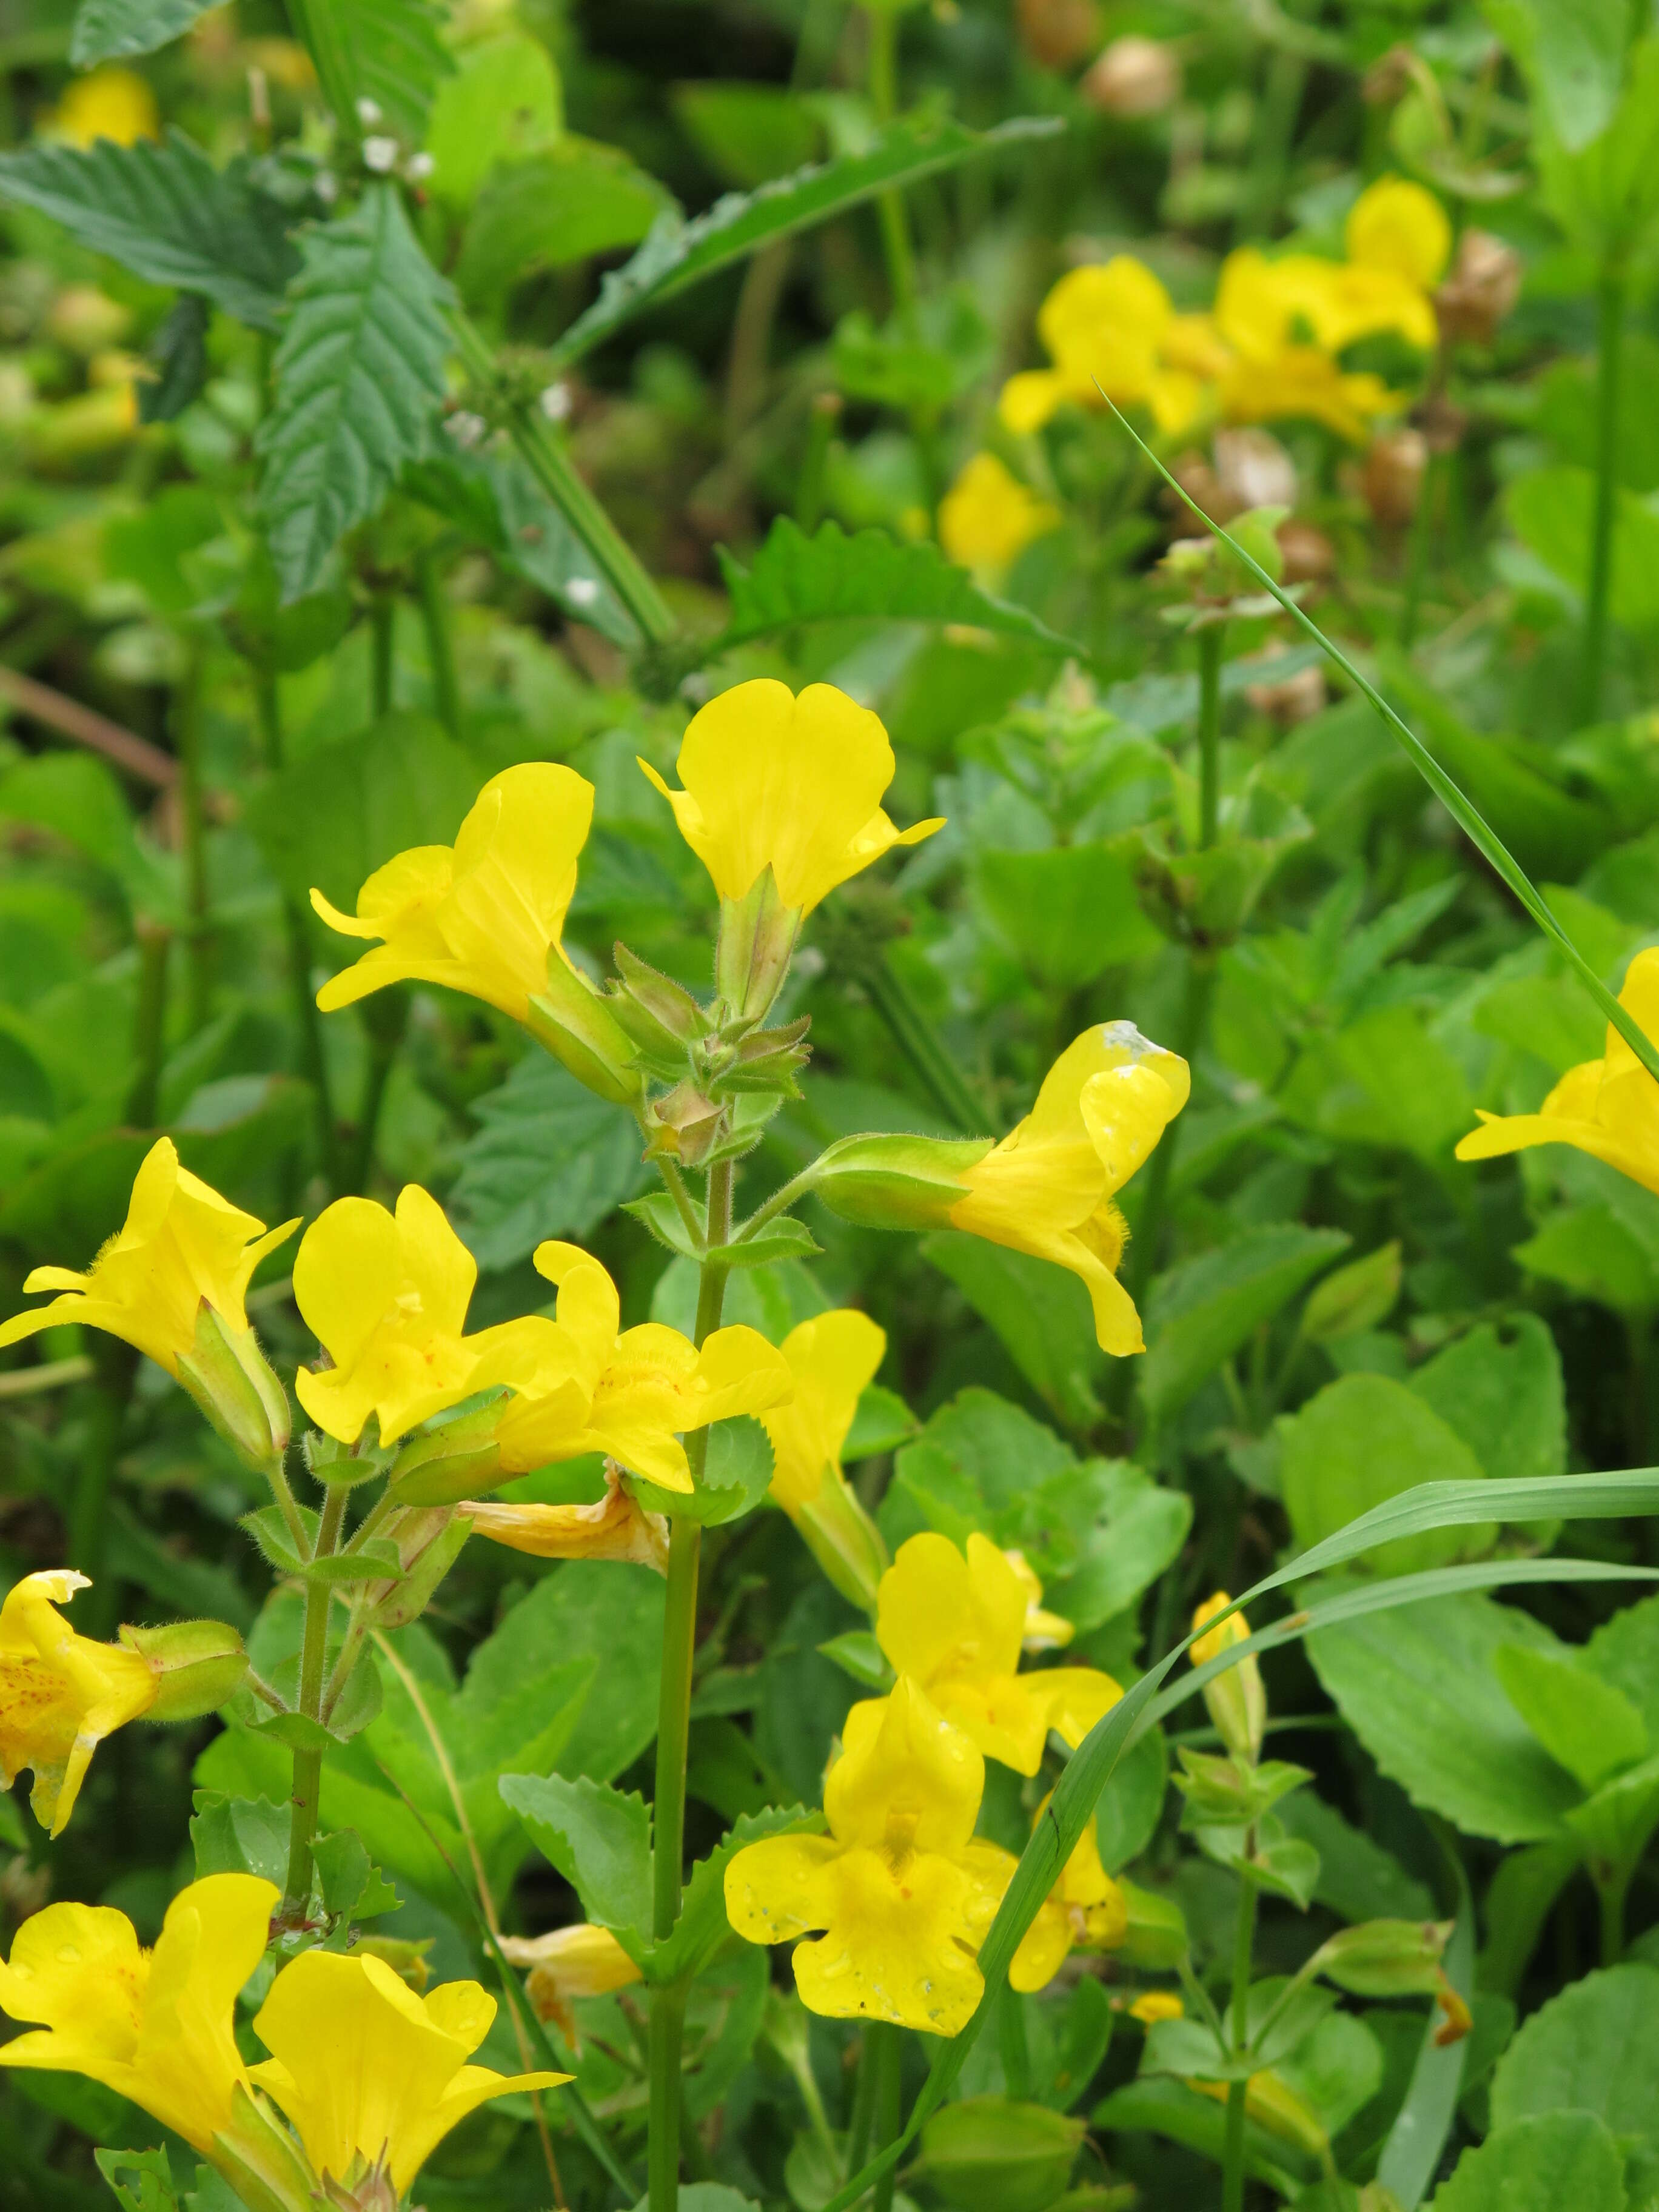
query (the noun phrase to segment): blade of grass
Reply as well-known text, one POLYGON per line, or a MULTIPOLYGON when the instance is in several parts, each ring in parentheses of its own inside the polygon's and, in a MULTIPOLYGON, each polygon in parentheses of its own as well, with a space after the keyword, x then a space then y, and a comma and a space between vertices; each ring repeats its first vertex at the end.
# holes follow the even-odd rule
POLYGON ((1541 930, 1569 959, 1601 1012, 1629 1045, 1647 1073, 1659 1081, 1659 1046, 1648 1038, 1587 960, 1521 866, 1467 795, 1374 684, 1232 536, 1203 511, 1103 392, 1101 398, 1146 459, 1209 532, 1226 544, 1261 588, 1268 592, 1366 698, 1453 817, 1541 930))

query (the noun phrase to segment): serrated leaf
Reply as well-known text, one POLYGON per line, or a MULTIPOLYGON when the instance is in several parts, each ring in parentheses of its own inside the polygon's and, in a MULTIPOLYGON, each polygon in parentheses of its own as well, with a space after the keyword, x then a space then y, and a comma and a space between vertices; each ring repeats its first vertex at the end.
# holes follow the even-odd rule
POLYGON ((216 171, 203 150, 174 130, 161 145, 143 142, 123 148, 104 139, 86 150, 42 143, 0 156, 0 199, 30 207, 63 224, 82 246, 109 257, 146 281, 204 295, 240 319, 264 331, 276 328, 286 289, 301 259, 288 235, 289 215, 252 184, 245 161, 216 171))
POLYGON ((544 1238, 586 1236, 644 1179, 638 1127, 624 1110, 589 1093, 550 1056, 532 1050, 514 1067, 504 1084, 473 1104, 479 1126, 460 1152, 460 1172, 448 1195, 455 1225, 482 1268, 496 1271, 526 1258, 544 1238))
POLYGON ((728 1934, 724 1888, 725 1869, 738 1850, 760 1838, 790 1832, 822 1832, 823 1816, 797 1806, 783 1811, 769 1809, 740 1818, 713 1853, 693 1866, 684 1894, 679 1918, 671 1936, 653 1948, 646 1963, 647 1979, 658 1984, 694 1977, 721 1946, 728 1934))
POLYGON ((394 186, 375 183, 351 213, 304 234, 302 269, 289 289, 290 309, 274 362, 275 400, 257 441, 265 465, 259 500, 285 604, 312 590, 343 533, 374 514, 405 464, 425 454, 442 385, 447 334, 441 312, 452 294, 420 249, 394 186))
POLYGON ((1231 1243, 1174 1268, 1158 1281, 1147 1310, 1148 1351, 1141 1365, 1140 1385, 1149 1411, 1160 1420, 1170 1418, 1227 1357, 1237 1352, 1260 1323, 1269 1319, 1350 1242, 1345 1232, 1286 1224, 1248 1231, 1231 1243))
POLYGON ((166 2148, 158 2147, 144 2151, 98 2148, 94 2154, 97 2166, 125 2212, 177 2212, 178 2202, 166 2148))
POLYGON ((957 624, 1015 635, 1068 653, 1084 650, 1054 633, 1026 610, 994 598, 979 588, 966 571, 952 565, 932 541, 903 544, 875 527, 848 535, 835 521, 826 521, 810 537, 788 516, 780 516, 746 568, 722 548, 719 556, 732 606, 728 627, 707 655, 805 623, 863 618, 957 624))
POLYGON ((186 292, 179 298, 151 341, 145 357, 155 372, 155 379, 140 385, 138 392, 140 418, 146 422, 173 421, 199 395, 207 377, 206 339, 209 323, 209 303, 199 295, 186 292))
POLYGON ((626 1795, 590 1778, 507 1774, 498 1784, 501 1800, 519 1817, 542 1852, 576 1890, 588 1920, 626 1933, 647 1928, 651 1915, 652 1833, 650 1812, 638 1794, 626 1795))
POLYGON ((331 1916, 368 1919, 398 1909, 400 1902, 395 1891, 374 1865, 360 1837, 352 1830, 343 1830, 316 1838, 313 1850, 323 1906, 331 1916))
POLYGON ((1061 127, 1057 118, 1019 118, 979 133, 951 120, 928 116, 902 118, 880 130, 861 152, 794 172, 749 194, 728 194, 696 221, 660 218, 630 262, 605 278, 599 299, 565 334, 554 356, 560 367, 573 362, 638 314, 769 242, 828 219, 890 188, 900 187, 977 156, 1050 135, 1061 127))
POLYGON ((305 11, 313 57, 324 89, 337 113, 353 134, 364 127, 360 103, 368 100, 379 112, 379 122, 414 143, 421 143, 436 86, 455 68, 441 35, 441 15, 431 0, 325 0, 325 4, 305 11))
POLYGON ((74 21, 70 53, 71 67, 83 70, 106 60, 151 52, 181 34, 215 0, 83 0, 74 21))

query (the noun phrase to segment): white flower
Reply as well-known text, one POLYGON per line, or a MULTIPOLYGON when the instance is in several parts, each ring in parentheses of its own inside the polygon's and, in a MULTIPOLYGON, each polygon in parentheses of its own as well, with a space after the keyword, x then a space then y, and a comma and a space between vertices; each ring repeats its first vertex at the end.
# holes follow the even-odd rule
POLYGON ((389 174, 397 162, 398 149, 398 142, 389 136, 373 136, 364 139, 362 149, 364 165, 375 174, 389 174))
POLYGON ((443 427, 453 442, 462 450, 471 450, 481 442, 488 428, 486 420, 477 413, 463 410, 458 410, 445 417, 443 427))
POLYGON ((404 175, 410 183, 424 182, 432 174, 435 165, 433 155, 428 152, 422 151, 412 155, 405 165, 404 175))
POLYGON ((382 120, 382 111, 378 103, 369 97, 360 97, 356 103, 356 112, 360 121, 365 129, 372 130, 382 120))
POLYGON ((548 386, 539 395, 540 409, 546 419, 556 423, 566 421, 572 411, 573 400, 568 384, 561 380, 548 386))
POLYGON ((565 586, 565 596, 578 607, 589 608, 597 603, 600 595, 600 586, 597 580, 582 576, 569 579, 565 586))

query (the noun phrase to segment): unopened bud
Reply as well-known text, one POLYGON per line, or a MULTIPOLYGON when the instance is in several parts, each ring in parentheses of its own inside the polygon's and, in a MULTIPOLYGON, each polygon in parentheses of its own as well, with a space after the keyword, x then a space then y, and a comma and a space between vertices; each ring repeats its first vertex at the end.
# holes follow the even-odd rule
POLYGON ((412 1438, 398 1455, 387 1481, 400 1504, 414 1507, 450 1506, 492 1486, 502 1475, 497 1431, 507 1403, 498 1401, 472 1410, 412 1438))
POLYGON ((1311 1778, 1309 1770, 1281 1760, 1256 1763, 1240 1756, 1218 1757, 1182 1746, 1178 1753, 1183 1771, 1173 1778, 1186 1802, 1182 1820, 1183 1829, 1253 1825, 1279 1800, 1311 1778))
POLYGON ((270 1366, 251 1328, 236 1328, 204 1300, 198 1309, 193 1346, 178 1363, 178 1377, 212 1425, 250 1468, 264 1473, 284 1456, 289 1437, 290 1412, 287 1395, 270 1366))
POLYGON ((1172 1990, 1154 1990, 1143 1992, 1128 2007, 1129 2016, 1144 2026, 1151 2027, 1167 2021, 1181 2019, 1185 2016, 1184 2003, 1180 1995, 1172 1990))
POLYGON ((802 918, 800 909, 784 906, 779 894, 773 870, 769 864, 741 900, 722 899, 715 958, 716 989, 734 1018, 758 1023, 764 1019, 787 975, 802 918))
POLYGON ((1082 61, 1094 47, 1100 29, 1095 0, 1017 0, 1016 15, 1020 40, 1031 58, 1045 68, 1065 70, 1082 61))
POLYGON ((880 1531, 850 1486, 833 1466, 825 1466, 816 1496, 805 1503, 785 1509, 828 1580, 849 1602, 874 1615, 878 1583, 891 1562, 880 1531))
MULTIPOLYGON (((1254 1765, 1259 1758, 1266 1725, 1266 1693, 1254 1654, 1237 1662, 1204 1685, 1203 1696, 1212 1723, 1234 1756, 1254 1765)), ((1233 1613, 1194 1642, 1188 1656, 1195 1667, 1205 1666, 1230 1649, 1248 1640, 1250 1632, 1242 1615, 1233 1613)), ((1228 1593, 1218 1592, 1197 1608, 1192 1624, 1196 1632, 1231 1604, 1228 1593)))
POLYGON ((688 1049, 711 1032, 712 1024, 705 1011, 690 991, 642 960, 618 941, 612 949, 618 980, 605 1002, 640 1054, 654 1066, 676 1073, 684 1067, 688 1049))
POLYGON ((1513 309, 1519 295, 1522 273, 1519 257, 1506 243, 1486 232, 1471 228, 1462 233, 1451 270, 1434 297, 1443 340, 1490 345, 1499 326, 1513 309))
POLYGON ((695 1168, 705 1161, 730 1126, 725 1103, 711 1099, 688 1080, 653 1102, 649 1109, 651 1133, 646 1156, 650 1158, 669 1158, 695 1168))
POLYGON ((1392 106, 1403 97, 1414 80, 1418 64, 1410 48, 1397 43, 1368 67, 1362 76, 1361 93, 1366 104, 1376 106, 1392 106))
POLYGON ((577 2022, 572 2008, 575 2000, 605 1995, 642 1979, 641 1969, 608 1929, 577 1923, 533 1938, 506 1936, 501 1939, 501 1952, 510 1964, 528 1969, 526 1991, 538 2019, 556 2023, 574 2050, 578 2045, 577 2022))
POLYGON ((1442 1973, 1442 1962, 1454 1923, 1380 1919, 1346 1928, 1328 1940, 1310 1961, 1307 1972, 1318 1973, 1350 1995, 1380 1997, 1437 1993, 1442 1973))
POLYGON ((363 139, 362 149, 364 164, 374 174, 390 174, 396 165, 399 149, 396 139, 386 135, 372 135, 363 139))
POLYGON ((994 1147, 992 1139, 942 1139, 908 1134, 876 1134, 849 1137, 830 1146, 812 1171, 812 1188, 835 1214, 855 1224, 896 1230, 923 1231, 951 1225, 951 1211, 967 1194, 960 1177, 994 1147))
POLYGON ((369 2166, 358 2153, 344 2182, 327 2174, 322 2182, 322 2201, 334 2212, 398 2212, 403 2197, 394 2181, 384 2153, 369 2166))
POLYGON ((1416 514, 1428 458, 1428 442, 1421 430, 1407 425, 1386 433, 1374 440, 1365 459, 1360 480, 1363 495, 1376 524, 1387 527, 1400 527, 1409 522, 1416 514))
POLYGON ((1139 35, 1125 34, 1109 43, 1083 76, 1079 89, 1086 102, 1099 112, 1124 120, 1145 118, 1167 110, 1180 96, 1183 78, 1180 61, 1171 46, 1139 35))
POLYGON ((388 1631, 405 1626, 422 1614, 471 1533, 471 1522, 450 1506, 412 1510, 392 1520, 388 1534, 397 1547, 404 1572, 400 1579, 386 1579, 366 1586, 363 1601, 374 1628, 388 1631))
POLYGON ((540 1043, 587 1088, 613 1103, 633 1107, 642 1097, 644 1085, 640 1071, 634 1065, 634 1046, 607 1000, 584 979, 555 946, 550 951, 545 990, 529 1000, 525 1024, 540 1043))
POLYGON ((119 1643, 142 1657, 157 1678, 157 1691, 144 1717, 155 1722, 183 1722, 197 1719, 222 1708, 241 1686, 250 1663, 239 1633, 230 1626, 213 1620, 194 1620, 149 1628, 124 1625, 119 1631, 119 1643))

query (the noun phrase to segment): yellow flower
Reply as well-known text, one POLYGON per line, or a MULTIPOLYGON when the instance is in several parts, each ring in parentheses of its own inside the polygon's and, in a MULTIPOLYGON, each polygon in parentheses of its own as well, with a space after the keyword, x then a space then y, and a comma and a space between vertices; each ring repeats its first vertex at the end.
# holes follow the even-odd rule
MULTIPOLYGON (((948 1723, 916 1684, 902 1677, 890 1698, 856 1705, 847 1718, 843 1750, 828 1773, 823 1800, 830 1834, 770 1837, 743 1849, 730 1862, 724 1879, 728 1918, 737 1934, 755 1943, 779 1943, 822 1929, 823 1936, 795 1949, 793 1962, 800 1996, 810 2009, 830 2017, 870 2017, 944 2036, 957 2034, 974 2012, 984 1986, 975 1960, 1016 1864, 1012 1856, 972 1834, 983 1790, 983 1761, 975 1747, 948 1723)), ((1020 1990, 1040 1988, 1050 1978, 1067 1948, 1060 1917, 1044 1908, 1018 1953, 1009 1978, 1020 1990)))
POLYGON ((574 2001, 603 1995, 641 1981, 642 1972, 608 1929, 577 1923, 533 1938, 503 1936, 501 1951, 513 1966, 529 1968, 526 1990, 538 2019, 556 2022, 574 2050, 579 2042, 574 2001))
MULTIPOLYGON (((679 1330, 651 1322, 620 1332, 620 1301, 605 1268, 574 1245, 548 1241, 532 1255, 536 1269, 559 1286, 556 1324, 539 1323, 559 1350, 548 1355, 541 1377, 519 1377, 518 1392, 496 1431, 501 1469, 509 1475, 599 1451, 662 1488, 688 1493, 694 1487, 680 1435, 738 1414, 758 1414, 783 1401, 793 1386, 783 1357, 755 1330, 739 1325, 714 1331, 698 1351, 679 1330)), ((503 1380, 514 1363, 502 1353, 503 1380)))
POLYGON ((141 139, 155 139, 159 135, 159 110, 149 82, 131 70, 106 64, 73 82, 67 87, 55 116, 55 134, 76 147, 89 149, 100 139, 127 148, 141 139))
POLYGON ((958 1229, 1068 1268, 1083 1280, 1091 1297, 1098 1343, 1108 1352, 1122 1356, 1144 1348, 1139 1316, 1116 1277, 1127 1233, 1113 1199, 1152 1152, 1167 1125, 1187 1103, 1191 1079, 1185 1060, 1145 1039, 1130 1022, 1116 1022, 1085 1030, 1049 1070, 1032 1110, 1006 1138, 957 1176, 967 1194, 949 1209, 948 1220, 958 1229))
POLYGON ((1180 1996, 1174 1991, 1155 1990, 1144 1992, 1127 2007, 1130 2016, 1148 2027, 1161 2021, 1184 2018, 1184 2004, 1180 1996))
POLYGON ((23 1767, 33 1770, 32 1806, 37 1819, 55 1838, 68 1823, 96 1746, 114 1730, 148 1711, 158 1697, 159 1675, 137 1651, 80 1637, 55 1609, 91 1583, 71 1570, 52 1570, 27 1576, 13 1586, 0 1609, 0 1782, 9 1788, 23 1767))
MULTIPOLYGON (((1260 1757, 1267 1717, 1266 1693, 1256 1658, 1252 1654, 1216 1677, 1204 1687, 1203 1695, 1212 1720, 1231 1753, 1252 1764, 1260 1757)), ((1200 1667, 1249 1638, 1251 1631, 1242 1614, 1234 1612, 1191 1644, 1189 1658, 1194 1667, 1200 1667)), ((1232 1603, 1226 1591, 1218 1591, 1195 1609, 1192 1626, 1196 1632, 1232 1603)))
POLYGON ((905 1541, 879 1585, 876 1636, 890 1663, 923 1689, 948 1721, 964 1732, 983 1753, 1029 1775, 1036 1773, 1050 1729, 1073 1747, 1121 1697, 1120 1686, 1109 1676, 1093 1669, 1063 1668, 1018 1672, 1028 1606, 1027 1589, 1004 1553, 977 1531, 969 1534, 965 1555, 943 1534, 927 1531, 905 1541))
MULTIPOLYGON (((1618 1030, 1608 1024, 1604 1057, 1571 1068, 1555 1085, 1535 1114, 1501 1116, 1480 1111, 1481 1127, 1466 1136, 1456 1147, 1456 1158, 1463 1162, 1498 1157, 1546 1143, 1563 1142, 1599 1158, 1651 1191, 1659 1192, 1659 1088, 1618 1030)), ((1659 1042, 1659 947, 1640 951, 1630 963, 1619 1000, 1647 1036, 1659 1042)))
POLYGON ((1074 1625, 1063 1617, 1043 1609, 1042 1583, 1020 1550, 1010 1548, 1002 1554, 1019 1581, 1026 1597, 1027 1607, 1022 1637, 1022 1650, 1028 1655, 1066 1646, 1073 1639, 1074 1625))
POLYGON ((1389 270, 1425 294, 1433 290, 1444 271, 1451 250, 1451 226, 1439 202, 1425 187, 1395 176, 1379 178, 1361 194, 1350 210, 1345 228, 1345 244, 1351 262, 1389 270))
POLYGON ((981 452, 967 463, 939 506, 939 532, 941 544, 951 561, 994 578, 1007 569, 1028 545, 1058 526, 1061 519, 1059 509, 1039 498, 1015 477, 994 453, 981 452))
POLYGON ((597 1502, 559 1504, 498 1500, 464 1500, 457 1510, 470 1519, 476 1533, 517 1551, 542 1558, 604 1559, 644 1564, 665 1575, 668 1559, 668 1525, 665 1516, 643 1510, 622 1485, 615 1462, 606 1462, 606 1495, 597 1502))
POLYGON ((811 684, 797 696, 775 679, 758 678, 735 686, 704 705, 685 731, 677 763, 684 788, 675 792, 647 762, 639 765, 672 805, 682 835, 708 870, 723 902, 741 902, 769 866, 783 908, 810 914, 831 890, 896 846, 915 846, 944 825, 936 818, 899 832, 879 804, 896 771, 892 748, 879 718, 830 684, 811 684))
POLYGON ((328 1434, 347 1443, 356 1442, 371 1414, 378 1415, 380 1443, 388 1444, 433 1415, 489 1387, 559 1366, 561 1342, 551 1323, 532 1316, 469 1337, 464 1334, 466 1310, 476 1282, 477 1265, 429 1194, 411 1183, 399 1194, 395 1216, 374 1201, 355 1197, 337 1200, 321 1213, 301 1240, 295 1264, 294 1292, 301 1314, 333 1363, 321 1373, 301 1368, 295 1376, 295 1393, 312 1419, 328 1434))
POLYGON ((117 2091, 206 2155, 212 2155, 215 2133, 230 2126, 234 2091, 249 2086, 249 2073, 236 2045, 233 2027, 235 1997, 264 1956, 277 1887, 252 1875, 223 1873, 195 1881, 173 1899, 154 1952, 142 1949, 128 1917, 112 1908, 53 1904, 25 1921, 14 1942, 10 1963, 0 1968, 0 2008, 14 2019, 43 2024, 0 2047, 0 2064, 81 2073, 117 2091))
POLYGON ((125 1224, 99 1252, 87 1274, 51 1266, 34 1268, 25 1281, 25 1291, 55 1290, 64 1293, 45 1307, 15 1316, 0 1327, 0 1347, 45 1328, 77 1322, 107 1333, 133 1346, 179 1380, 180 1361, 195 1351, 203 1305, 216 1313, 231 1338, 252 1340, 242 1302, 258 1262, 298 1227, 297 1218, 269 1231, 180 1165, 172 1139, 163 1137, 150 1149, 135 1179, 125 1224))
POLYGON ((1437 334, 1432 303, 1421 286, 1388 264, 1338 263, 1304 252, 1270 259, 1257 248, 1242 248, 1229 256, 1221 270, 1215 309, 1217 327, 1233 355, 1219 386, 1222 410, 1231 422, 1255 422, 1299 417, 1322 422, 1344 437, 1358 442, 1376 416, 1397 410, 1403 402, 1378 376, 1342 370, 1335 356, 1360 338, 1391 332, 1425 349, 1434 345, 1437 334))
MULTIPOLYGON (((1091 1814, 1050 1894, 1050 1901, 1065 1917, 1072 1945, 1095 1952, 1103 1952, 1121 1947, 1128 1931, 1127 1903, 1119 1885, 1108 1875, 1100 1858, 1096 1823, 1091 1814)), ((1032 1823, 1034 1831, 1053 1796, 1051 1792, 1039 1804, 1032 1823)))
POLYGON ((343 935, 385 941, 322 988, 317 1003, 324 1012, 343 1007, 386 985, 409 979, 447 986, 489 1003, 515 1019, 525 1020, 530 998, 545 990, 550 954, 557 951, 592 819, 593 787, 562 765, 532 762, 510 768, 488 781, 460 827, 453 847, 419 847, 401 854, 371 875, 358 893, 356 918, 344 915, 314 888, 311 902, 321 919, 343 935))
POLYGON ((841 1457, 861 1395, 874 1376, 885 1351, 885 1333, 865 1314, 848 1309, 817 1316, 792 1330, 781 1349, 793 1381, 793 1396, 762 1417, 775 1456, 769 1495, 792 1520, 832 1584, 854 1603, 870 1610, 889 1556, 879 1531, 841 1471, 841 1457))
POLYGON ((1146 404, 1159 430, 1171 433, 1188 428, 1202 412, 1207 387, 1226 366, 1226 350, 1208 316, 1176 314, 1164 286, 1149 269, 1131 257, 1119 256, 1106 264, 1077 269, 1058 281, 1038 313, 1037 329, 1054 366, 1050 370, 1018 374, 1005 385, 999 405, 1004 426, 1018 435, 1036 431, 1067 402, 1098 410, 1103 395, 1120 406, 1146 404))
POLYGON ((384 2154, 398 2197, 444 2136, 483 2102, 519 2090, 557 2087, 570 2076, 545 2071, 507 2077, 466 2062, 489 2031, 496 2002, 475 1981, 446 1984, 420 1998, 379 1958, 310 1950, 280 1972, 253 2027, 273 2056, 250 2070, 289 2118, 318 2174, 343 2182, 358 2158, 371 2167, 384 2154))

